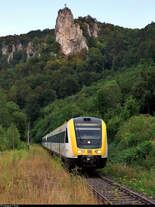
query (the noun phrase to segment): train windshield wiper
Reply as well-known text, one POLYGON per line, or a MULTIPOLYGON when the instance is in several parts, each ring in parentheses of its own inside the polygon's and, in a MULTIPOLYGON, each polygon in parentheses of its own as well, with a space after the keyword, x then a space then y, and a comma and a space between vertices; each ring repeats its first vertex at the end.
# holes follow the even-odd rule
POLYGON ((81 136, 80 135, 80 131, 77 127, 76 129, 77 135, 79 137, 76 137, 80 140, 82 140, 81 136))

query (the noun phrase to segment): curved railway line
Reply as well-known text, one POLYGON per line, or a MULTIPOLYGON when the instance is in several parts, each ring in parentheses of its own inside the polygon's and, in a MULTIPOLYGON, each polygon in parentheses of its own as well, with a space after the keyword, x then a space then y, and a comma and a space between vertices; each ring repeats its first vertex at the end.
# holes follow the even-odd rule
POLYGON ((92 190, 95 195, 97 198, 100 204, 117 205, 155 205, 155 201, 147 198, 144 196, 138 193, 134 192, 123 185, 119 184, 112 180, 97 173, 93 174, 95 175, 87 175, 86 178, 87 183, 90 190, 92 190))

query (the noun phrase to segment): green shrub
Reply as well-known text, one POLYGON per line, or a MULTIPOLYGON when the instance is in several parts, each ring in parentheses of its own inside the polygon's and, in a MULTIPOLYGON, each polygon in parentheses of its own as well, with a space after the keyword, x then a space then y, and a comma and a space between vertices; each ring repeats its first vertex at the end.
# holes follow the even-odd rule
POLYGON ((152 143, 151 141, 146 141, 140 144, 136 147, 136 155, 137 159, 145 159, 147 155, 149 155, 153 148, 152 143))
POLYGON ((109 147, 109 160, 113 163, 118 163, 131 164, 135 163, 142 166, 147 168, 150 166, 149 164, 153 165, 154 155, 152 143, 151 141, 146 141, 134 147, 132 147, 125 149, 120 148, 120 145, 117 146, 116 144, 112 143, 109 147))
POLYGON ((108 138, 109 142, 113 141, 114 138, 119 128, 121 121, 121 117, 119 116, 115 116, 109 120, 107 124, 107 126, 108 138))
POLYGON ((26 149, 26 144, 20 140, 20 134, 17 128, 14 124, 11 124, 9 128, 7 129, 3 128, 0 124, 0 151, 16 149, 26 149))
POLYGON ((6 150, 7 148, 6 149, 5 136, 5 130, 0 124, 0 151, 6 150))
POLYGON ((136 160, 136 152, 135 148, 122 149, 119 145, 117 146, 116 144, 112 143, 111 145, 110 143, 109 150, 109 155, 108 160, 112 162, 113 163, 119 163, 130 164, 134 161, 136 160))
POLYGON ((138 116, 134 116, 132 117, 121 126, 116 136, 116 142, 122 145, 122 147, 126 147, 124 148, 135 146, 143 142, 148 140, 152 140, 155 136, 155 118, 149 115, 140 115, 138 116))
POLYGON ((17 148, 20 144, 20 134, 18 130, 14 124, 10 124, 12 125, 7 129, 6 134, 6 141, 7 149, 13 149, 17 148))
POLYGON ((136 160, 136 152, 134 148, 130 148, 128 149, 124 151, 123 150, 122 156, 123 154, 122 158, 122 161, 128 164, 130 164, 134 161, 136 160))
POLYGON ((137 102, 136 103, 136 99, 132 98, 132 96, 130 96, 126 101, 125 103, 121 114, 122 118, 124 118, 126 120, 131 117, 131 116, 136 115, 139 113, 139 108, 140 108, 137 102))
POLYGON ((145 168, 148 169, 153 167, 155 162, 155 149, 154 145, 155 129, 155 118, 149 115, 141 115, 137 116, 134 116, 130 118, 130 119, 120 126, 119 130, 116 135, 116 137, 114 140, 115 149, 110 156, 111 160, 119 163, 131 164, 135 164, 145 168))
POLYGON ((99 112, 103 115, 111 109, 117 108, 117 106, 121 103, 122 97, 121 89, 117 82, 114 80, 110 81, 108 81, 104 86, 97 91, 97 103, 99 112))

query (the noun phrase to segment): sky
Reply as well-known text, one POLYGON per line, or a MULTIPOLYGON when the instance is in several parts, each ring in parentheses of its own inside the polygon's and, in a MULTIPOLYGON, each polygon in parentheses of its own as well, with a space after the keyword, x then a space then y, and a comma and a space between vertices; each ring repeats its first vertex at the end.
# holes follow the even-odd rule
POLYGON ((65 4, 70 8, 73 14, 74 18, 78 18, 80 16, 84 17, 90 15, 98 21, 102 23, 109 23, 123 27, 128 28, 137 28, 141 29, 152 22, 155 22, 155 0, 0 0, 0 36, 25 34, 31 31, 38 30, 51 29, 55 29, 56 20, 58 13, 59 9, 63 9, 65 4))

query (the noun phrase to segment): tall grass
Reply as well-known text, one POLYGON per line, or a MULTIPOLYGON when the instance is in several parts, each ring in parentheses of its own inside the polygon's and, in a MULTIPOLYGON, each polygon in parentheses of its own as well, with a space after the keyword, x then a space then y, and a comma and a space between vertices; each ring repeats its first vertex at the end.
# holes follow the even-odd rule
POLYGON ((0 153, 0 204, 96 204, 97 202, 87 188, 85 182, 83 178, 77 175, 72 176, 64 169, 59 161, 51 158, 51 155, 39 146, 33 146, 29 151, 23 150, 7 152, 0 153))

